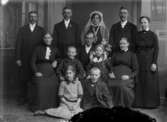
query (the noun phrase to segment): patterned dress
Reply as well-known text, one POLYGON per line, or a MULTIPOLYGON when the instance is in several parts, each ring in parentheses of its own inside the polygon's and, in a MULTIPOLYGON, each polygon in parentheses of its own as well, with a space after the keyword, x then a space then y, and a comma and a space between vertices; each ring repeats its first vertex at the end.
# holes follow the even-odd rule
POLYGON ((61 105, 57 108, 51 108, 46 110, 46 113, 51 116, 60 117, 58 118, 68 119, 68 120, 74 115, 78 113, 84 111, 79 107, 81 106, 76 106, 77 100, 83 96, 83 91, 80 81, 76 81, 68 83, 66 81, 62 81, 59 88, 59 94, 60 98, 63 97, 67 102, 67 104, 65 104, 65 103, 61 101, 60 104, 61 105), (68 106, 74 107, 75 108, 71 110, 68 106))

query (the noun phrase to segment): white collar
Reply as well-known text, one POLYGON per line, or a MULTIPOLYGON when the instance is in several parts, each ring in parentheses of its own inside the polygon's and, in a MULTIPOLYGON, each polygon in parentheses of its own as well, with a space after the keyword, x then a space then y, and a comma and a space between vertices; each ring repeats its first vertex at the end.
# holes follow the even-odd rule
POLYGON ((65 27, 68 28, 70 21, 70 19, 66 20, 64 20, 65 27))
POLYGON ((150 27, 146 28, 146 32, 147 31, 151 30, 148 28, 150 27))
POLYGON ((89 46, 85 45, 86 54, 87 52, 88 54, 90 50, 92 46, 92 45, 89 46))
POLYGON ((128 51, 128 47, 126 50, 122 50, 123 52, 127 52, 128 51))
POLYGON ((31 32, 33 32, 36 26, 36 23, 32 24, 33 23, 29 23, 29 25, 31 32))
POLYGON ((71 23, 70 22, 70 19, 66 20, 64 18, 64 23, 67 24, 71 23))
POLYGON ((121 20, 121 25, 123 29, 127 23, 127 20, 122 22, 121 20))

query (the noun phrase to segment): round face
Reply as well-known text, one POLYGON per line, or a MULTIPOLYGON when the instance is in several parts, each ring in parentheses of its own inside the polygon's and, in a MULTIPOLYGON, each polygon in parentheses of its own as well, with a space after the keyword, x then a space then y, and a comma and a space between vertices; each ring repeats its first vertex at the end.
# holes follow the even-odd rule
POLYGON ((64 9, 63 12, 63 16, 65 20, 67 20, 71 18, 72 14, 72 10, 70 9, 64 9))
POLYGON ((99 69, 94 70, 96 69, 91 69, 90 74, 90 78, 92 82, 97 82, 101 75, 101 73, 99 69))
POLYGON ((92 16, 92 23, 96 26, 98 26, 100 24, 101 20, 100 15, 96 14, 92 16))
POLYGON ((93 33, 88 33, 90 34, 87 34, 85 38, 86 44, 87 45, 89 46, 92 45, 93 41, 94 43, 94 37, 93 33))
POLYGON ((66 79, 69 81, 73 81, 75 76, 75 74, 71 69, 67 69, 66 74, 66 79))
POLYGON ((69 47, 67 52, 67 56, 71 59, 74 59, 77 54, 76 48, 72 47, 69 47))
POLYGON ((33 24, 36 23, 37 23, 38 19, 37 13, 30 13, 29 16, 29 22, 33 24))
POLYGON ((123 22, 127 20, 128 18, 128 10, 126 9, 121 9, 120 12, 120 18, 122 22, 123 20, 123 22))
POLYGON ((104 52, 103 48, 99 46, 95 49, 96 56, 100 57, 104 52))
POLYGON ((142 30, 147 30, 145 29, 149 28, 149 22, 146 18, 142 18, 140 22, 142 30))
POLYGON ((50 34, 45 34, 44 38, 42 39, 44 39, 44 43, 47 45, 51 45, 52 43, 53 38, 52 37, 50 34))
POLYGON ((129 44, 129 42, 124 38, 123 37, 120 41, 120 49, 124 51, 124 50, 128 50, 129 44))

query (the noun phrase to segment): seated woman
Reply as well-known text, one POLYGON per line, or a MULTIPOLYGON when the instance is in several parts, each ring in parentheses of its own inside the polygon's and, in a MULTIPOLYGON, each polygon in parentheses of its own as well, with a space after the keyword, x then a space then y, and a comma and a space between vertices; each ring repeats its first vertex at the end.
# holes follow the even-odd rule
POLYGON ((103 20, 103 16, 102 12, 98 11, 94 11, 90 13, 90 16, 88 21, 84 28, 84 31, 82 33, 81 38, 83 45, 84 43, 84 37, 87 33, 92 32, 94 34, 95 38, 96 38, 94 43, 95 45, 100 44, 107 44, 109 37, 109 32, 103 20))
POLYGON ((35 50, 32 57, 31 63, 32 69, 34 73, 33 80, 33 85, 35 92, 35 96, 32 98, 34 102, 33 101, 32 109, 36 111, 35 112, 34 114, 36 115, 44 113, 43 110, 47 109, 51 107, 55 107, 58 103, 58 99, 57 99, 56 95, 58 92, 58 87, 59 83, 57 79, 57 77, 55 73, 55 68, 57 67, 58 59, 58 50, 52 46, 52 38, 51 34, 47 33, 46 33, 43 38, 44 42, 43 44, 38 46, 35 50))
POLYGON ((65 69, 65 80, 61 82, 59 89, 59 93, 58 94, 60 98, 60 106, 57 108, 52 108, 48 109, 45 111, 48 115, 56 117, 61 118, 68 121, 74 115, 82 111, 82 108, 81 110, 80 105, 81 99, 83 95, 83 91, 82 87, 81 82, 77 80, 76 75, 76 70, 75 66, 71 65, 67 65, 67 67, 65 69))
POLYGON ((110 71, 109 76, 110 80, 108 82, 109 87, 113 94, 114 107, 115 106, 120 106, 127 107, 131 107, 132 104, 134 100, 134 93, 133 89, 134 85, 134 81, 136 77, 138 70, 138 66, 137 59, 135 54, 128 50, 129 44, 128 39, 123 37, 120 41, 120 49, 119 51, 114 53, 111 59, 110 64, 110 71))
POLYGON ((83 103, 84 109, 88 109, 96 107, 102 107, 109 108, 113 107, 112 96, 110 94, 107 86, 103 80, 102 78, 101 80, 101 72, 99 68, 97 67, 92 67, 89 72, 90 72, 90 78, 85 80, 84 89, 84 96, 83 103))

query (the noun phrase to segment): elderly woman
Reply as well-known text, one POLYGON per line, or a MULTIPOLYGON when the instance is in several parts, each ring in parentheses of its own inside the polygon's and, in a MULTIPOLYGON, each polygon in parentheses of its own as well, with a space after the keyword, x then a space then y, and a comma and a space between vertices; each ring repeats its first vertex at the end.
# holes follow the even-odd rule
POLYGON ((127 107, 131 107, 133 102, 134 102, 134 85, 137 79, 138 68, 138 64, 136 56, 133 52, 129 50, 130 43, 126 37, 122 37, 120 41, 120 47, 119 51, 113 53, 113 54, 111 58, 110 65, 109 79, 108 84, 111 91, 113 95, 114 106, 120 106, 127 107))
POLYGON ((159 106, 160 102, 159 90, 158 75, 158 69, 157 65, 158 51, 159 49, 158 44, 158 40, 157 36, 154 32, 150 30, 150 21, 149 17, 145 16, 141 16, 143 17, 140 17, 141 31, 138 32, 138 35, 136 43, 136 52, 138 60, 139 66, 139 81, 136 86, 136 95, 135 105, 136 107, 153 108, 159 106))
POLYGON ((101 44, 106 44, 108 41, 109 37, 109 33, 107 28, 103 20, 103 14, 99 11, 94 11, 90 13, 90 16, 88 21, 84 28, 84 31, 82 33, 82 38, 81 36, 82 40, 81 38, 83 44, 85 43, 84 41, 84 37, 87 33, 92 32, 93 32, 96 38, 94 43, 95 45, 98 44, 103 43, 101 44))

